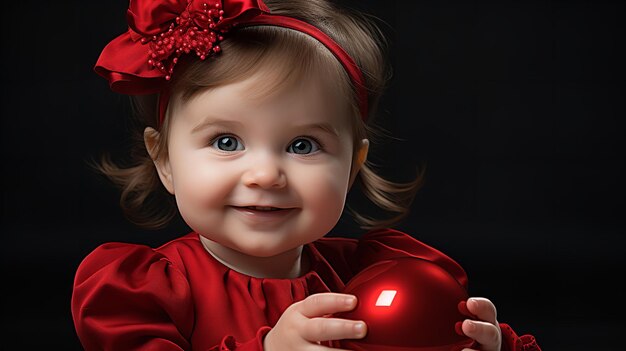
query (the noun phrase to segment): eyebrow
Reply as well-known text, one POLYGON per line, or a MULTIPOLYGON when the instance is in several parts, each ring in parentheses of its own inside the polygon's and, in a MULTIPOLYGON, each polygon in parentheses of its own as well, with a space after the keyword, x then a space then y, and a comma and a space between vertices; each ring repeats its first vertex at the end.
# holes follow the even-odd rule
POLYGON ((332 135, 339 138, 339 134, 335 127, 328 123, 313 123, 311 124, 305 124, 296 126, 296 128, 301 129, 317 129, 332 135))
POLYGON ((208 127, 216 125, 228 127, 240 126, 243 124, 238 121, 226 120, 210 116, 205 119, 192 128, 191 134, 195 133, 208 127))
MULTIPOLYGON (((241 126, 242 124, 241 122, 221 119, 214 117, 210 116, 192 128, 191 133, 192 134, 211 126, 216 125, 224 126, 228 127, 241 126)), ((300 129, 317 129, 334 136, 339 138, 339 134, 334 126, 328 123, 312 123, 310 124, 304 124, 295 126, 295 128, 300 129)))

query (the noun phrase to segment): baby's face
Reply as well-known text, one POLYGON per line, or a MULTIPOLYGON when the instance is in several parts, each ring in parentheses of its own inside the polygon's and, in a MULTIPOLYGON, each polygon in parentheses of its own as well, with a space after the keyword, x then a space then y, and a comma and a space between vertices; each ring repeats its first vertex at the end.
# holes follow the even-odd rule
POLYGON ((265 100, 251 99, 249 93, 258 75, 244 81, 219 87, 199 94, 186 103, 174 109, 169 138, 169 166, 171 173, 171 190, 175 196, 180 213, 189 226, 204 237, 245 254, 260 257, 277 255, 324 236, 337 222, 343 210, 350 179, 353 150, 352 136, 345 107, 319 85, 310 83, 299 89, 294 89, 265 100))

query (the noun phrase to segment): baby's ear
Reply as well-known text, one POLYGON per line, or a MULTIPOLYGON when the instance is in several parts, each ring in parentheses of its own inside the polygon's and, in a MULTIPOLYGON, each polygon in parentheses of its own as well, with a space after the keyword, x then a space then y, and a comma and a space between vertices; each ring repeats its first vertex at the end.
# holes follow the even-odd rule
POLYGON ((356 177, 356 176, 364 163, 366 161, 369 148, 369 139, 362 139, 361 144, 358 149, 354 157, 353 161, 350 175, 349 188, 351 188, 356 177))
POLYGON ((161 134, 152 127, 146 127, 144 131, 144 142, 147 150, 156 167, 160 179, 164 186, 170 194, 174 194, 174 190, 169 159, 166 157, 159 158, 159 152, 158 148, 161 134))

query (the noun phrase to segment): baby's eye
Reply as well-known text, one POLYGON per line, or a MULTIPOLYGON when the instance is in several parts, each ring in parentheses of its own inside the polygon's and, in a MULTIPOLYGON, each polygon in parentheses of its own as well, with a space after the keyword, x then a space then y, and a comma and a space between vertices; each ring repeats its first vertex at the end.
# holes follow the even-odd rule
POLYGON ((225 151, 236 151, 244 149, 243 145, 239 140, 239 139, 233 136, 229 135, 224 135, 218 137, 212 144, 212 146, 220 150, 225 151))
POLYGON ((320 150, 320 146, 317 142, 309 138, 298 138, 290 145, 287 151, 291 153, 300 154, 309 154, 320 150))

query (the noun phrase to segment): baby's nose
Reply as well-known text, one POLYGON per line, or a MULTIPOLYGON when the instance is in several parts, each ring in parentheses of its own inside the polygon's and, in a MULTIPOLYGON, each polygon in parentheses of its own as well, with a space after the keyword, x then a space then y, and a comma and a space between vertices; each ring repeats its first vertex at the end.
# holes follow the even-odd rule
POLYGON ((268 189, 273 188, 282 188, 286 186, 287 180, 286 176, 281 167, 279 162, 276 160, 268 158, 264 158, 248 169, 242 176, 242 181, 244 185, 252 187, 259 187, 268 189))

